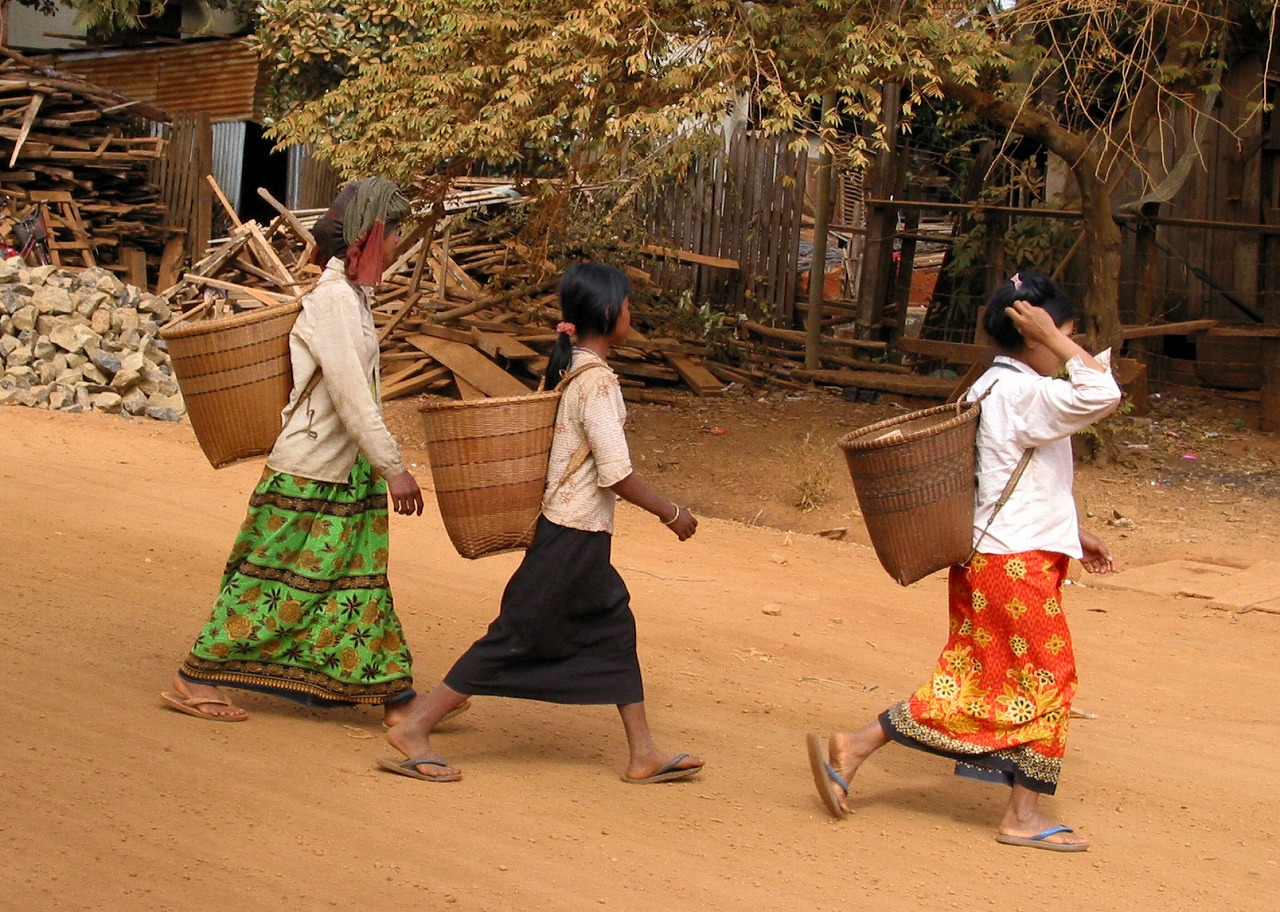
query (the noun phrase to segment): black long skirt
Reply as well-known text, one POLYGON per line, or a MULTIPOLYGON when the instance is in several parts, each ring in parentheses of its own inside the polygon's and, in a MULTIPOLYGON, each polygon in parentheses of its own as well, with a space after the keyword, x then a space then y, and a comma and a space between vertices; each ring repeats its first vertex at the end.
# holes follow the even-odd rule
POLYGON ((445 685, 462 694, 502 696, 568 704, 627 704, 643 702, 643 685, 636 650, 636 629, 626 585, 611 564, 611 534, 562 527, 540 516, 534 539, 504 592, 499 615, 491 624, 486 634, 469 648, 444 678, 445 685))

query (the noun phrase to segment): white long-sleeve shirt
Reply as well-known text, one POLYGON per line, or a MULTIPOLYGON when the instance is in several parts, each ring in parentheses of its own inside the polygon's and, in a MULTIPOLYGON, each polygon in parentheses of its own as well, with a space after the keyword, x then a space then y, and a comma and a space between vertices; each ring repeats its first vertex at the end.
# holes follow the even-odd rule
POLYGON ((328 262, 316 287, 302 298, 302 308, 289 337, 294 386, 281 418, 286 422, 266 462, 269 468, 315 480, 341 483, 347 481, 358 453, 363 453, 382 477, 391 478, 405 471, 398 445, 383 422, 378 394, 379 376, 379 346, 367 290, 354 285, 346 278, 343 261, 335 258, 328 262), (317 368, 322 369, 322 379, 299 406, 294 406, 317 368))
POLYGON ((1067 380, 1042 377, 1029 366, 1009 356, 996 356, 992 366, 974 383, 966 397, 971 401, 990 390, 982 405, 977 434, 977 489, 975 497, 974 545, 983 553, 1007 554, 1033 550, 1053 551, 1077 558, 1082 557, 1073 489, 1073 457, 1070 436, 1111 413, 1122 397, 1110 370, 1110 349, 1096 358, 1107 369, 1100 371, 1087 367, 1078 355, 1066 362, 1067 380), (1036 448, 1020 480, 984 537, 982 533, 1004 488, 1027 448, 1036 448))

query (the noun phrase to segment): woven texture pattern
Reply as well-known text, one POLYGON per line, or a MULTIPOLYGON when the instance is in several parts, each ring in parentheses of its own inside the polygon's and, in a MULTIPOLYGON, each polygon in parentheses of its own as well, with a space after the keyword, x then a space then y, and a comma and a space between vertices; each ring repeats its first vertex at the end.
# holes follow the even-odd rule
POLYGON ((526 548, 531 541, 541 506, 560 393, 554 390, 522 396, 459 401, 430 402, 420 407, 425 429, 427 447, 438 504, 448 534, 458 554, 470 559, 526 548))
POLYGON ((281 414, 293 387, 288 335, 302 307, 297 302, 223 318, 181 322, 162 331, 194 432, 203 451, 215 469, 244 458, 268 454, 281 430, 281 414))
POLYGON ((845 456, 863 517, 881 566, 902 585, 907 585, 935 571, 967 560, 972 550, 975 485, 975 440, 980 407, 975 404, 958 403, 912 412, 865 427, 843 436, 838 442, 845 456))

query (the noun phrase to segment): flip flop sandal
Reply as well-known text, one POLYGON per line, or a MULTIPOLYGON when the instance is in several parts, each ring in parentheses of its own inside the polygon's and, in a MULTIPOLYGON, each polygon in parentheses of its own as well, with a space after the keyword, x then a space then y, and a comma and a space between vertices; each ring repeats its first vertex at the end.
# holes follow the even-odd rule
POLYGON ((1088 849, 1089 843, 1063 843, 1049 842, 1047 838, 1060 833, 1070 833, 1074 831, 1071 827, 1060 825, 1045 830, 1030 837, 1021 837, 998 833, 995 838, 997 842, 1004 844, 1025 847, 1029 847, 1058 852, 1081 852, 1088 849))
POLYGON ((441 759, 422 757, 424 758, 413 758, 403 761, 381 758, 377 761, 380 768, 415 779, 436 782, 452 782, 460 780, 462 776, 461 772, 437 776, 425 774, 416 768, 420 765, 431 765, 448 768, 449 764, 441 759))
POLYGON ((806 737, 809 761, 814 782, 822 801, 834 818, 841 819, 847 815, 847 811, 840 805, 839 796, 834 790, 837 785, 847 798, 849 791, 849 785, 831 765, 827 759, 826 745, 820 735, 810 732, 806 737))
POLYGON ((201 698, 187 697, 179 693, 167 692, 162 692, 161 697, 169 707, 183 713, 204 719, 208 721, 225 722, 241 722, 247 720, 248 714, 241 710, 241 715, 235 716, 218 715, 203 711, 198 707, 205 706, 224 706, 232 708, 239 708, 227 700, 219 698, 201 698))
POLYGON ((690 756, 686 753, 682 753, 673 758, 657 771, 649 776, 640 778, 633 778, 622 775, 622 780, 630 784, 650 784, 688 778, 702 771, 702 766, 678 768, 679 764, 690 756))

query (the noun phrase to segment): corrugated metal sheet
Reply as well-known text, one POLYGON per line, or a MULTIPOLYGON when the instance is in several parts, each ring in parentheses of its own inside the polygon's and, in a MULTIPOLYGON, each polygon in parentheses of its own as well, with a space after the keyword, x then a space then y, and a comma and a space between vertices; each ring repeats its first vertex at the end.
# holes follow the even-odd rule
POLYGON ((239 210, 241 201, 240 194, 243 172, 246 126, 244 121, 215 123, 212 129, 213 139, 212 158, 214 178, 228 199, 234 209, 239 210))
POLYGON ((260 120, 258 94, 260 67, 256 54, 242 39, 186 43, 169 47, 51 55, 47 58, 55 68, 82 75, 97 85, 138 100, 152 103, 172 114, 204 112, 215 122, 260 120))

